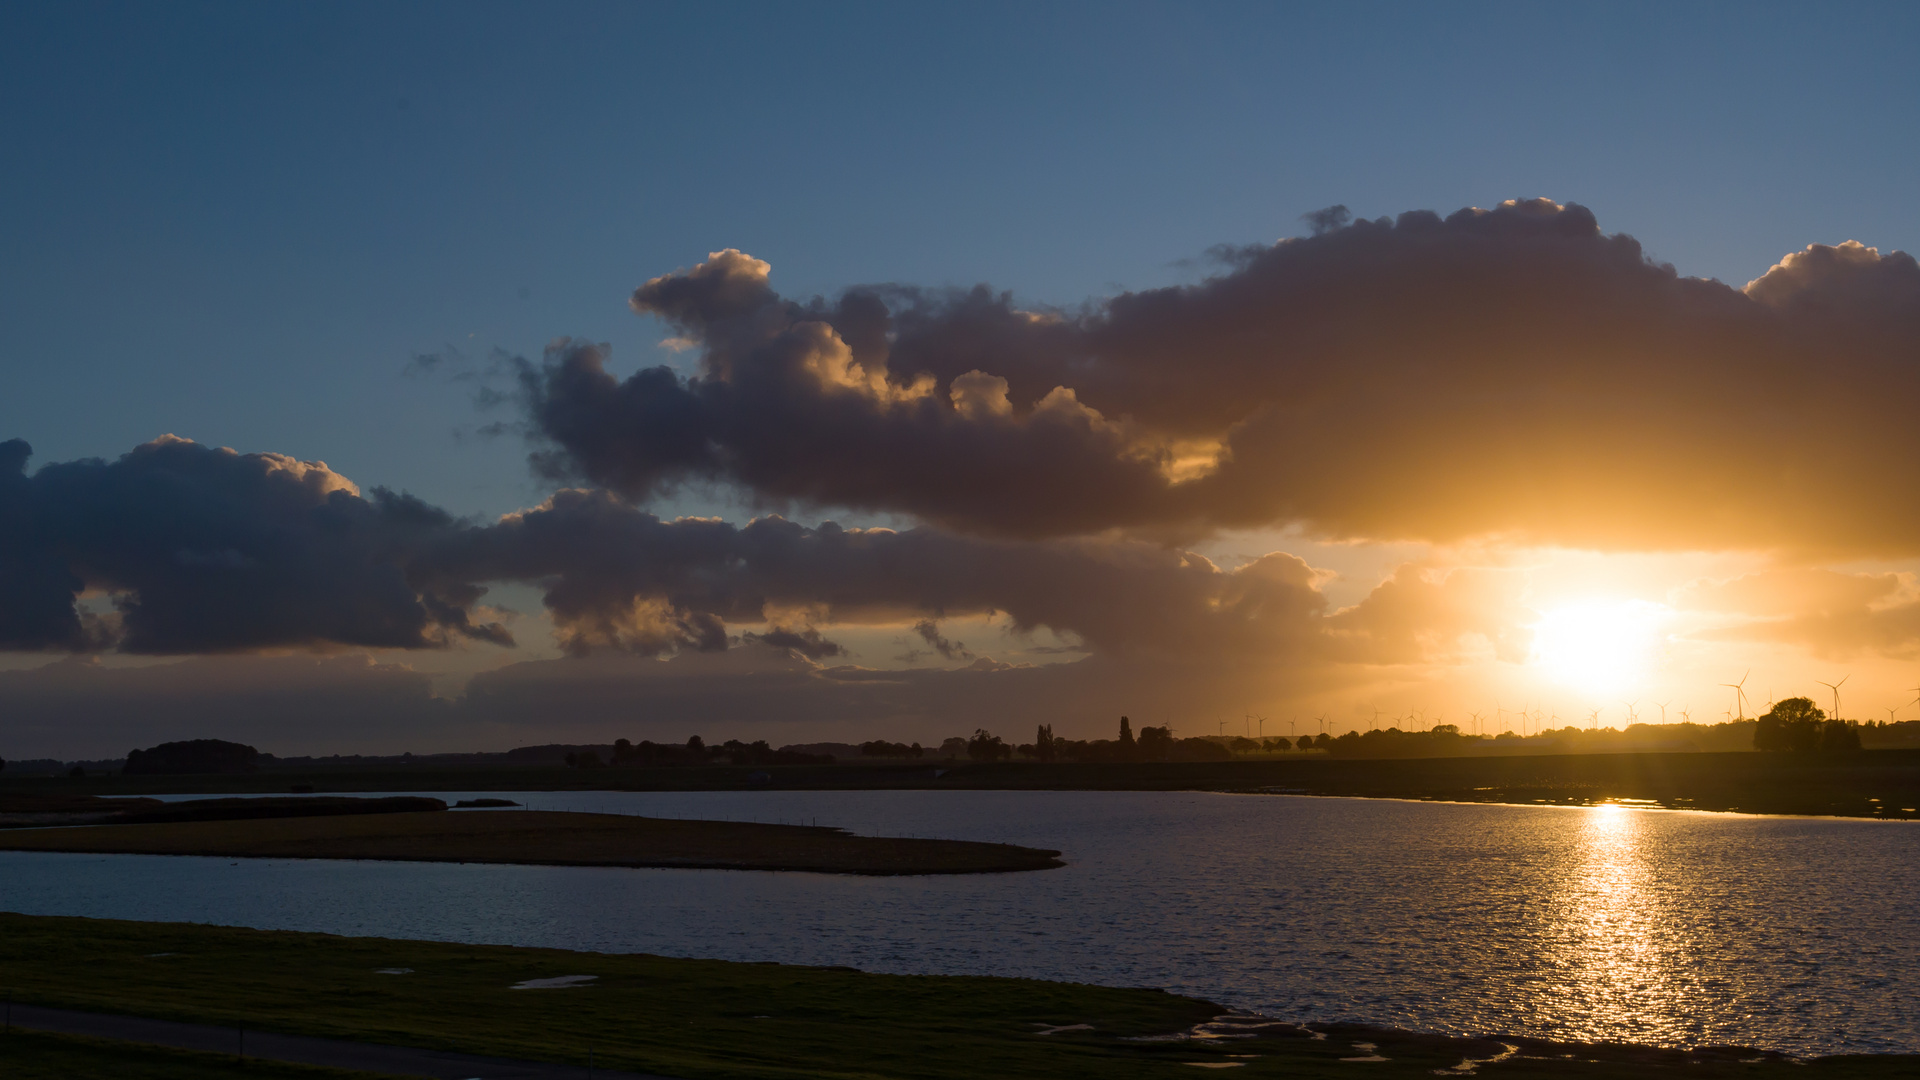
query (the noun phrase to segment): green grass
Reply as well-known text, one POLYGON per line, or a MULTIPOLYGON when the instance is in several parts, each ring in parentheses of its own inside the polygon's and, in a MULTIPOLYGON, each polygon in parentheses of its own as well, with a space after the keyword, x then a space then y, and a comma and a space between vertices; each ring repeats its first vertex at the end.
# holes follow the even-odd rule
MULTIPOLYGON (((1190 1063, 1238 1064, 1234 1076, 1413 1078, 1500 1050, 1492 1043, 1336 1026, 1315 1039, 1290 1025, 1250 1040, 1130 1041, 1136 1037, 1184 1032, 1220 1011, 1210 1003, 1158 992, 1001 978, 896 976, 817 968, 330 936, 188 925, 0 915, 0 986, 23 1002, 366 1041, 584 1064, 589 1046, 601 1065, 687 1078, 1114 1078, 1199 1076, 1190 1063), (591 986, 558 990, 509 990, 519 980, 588 973, 599 977, 591 986), (1356 1042, 1373 1042, 1388 1062, 1355 1064, 1356 1042), (1092 1028, 1041 1036, 1040 1027, 1078 1024, 1092 1028), (410 975, 379 974, 381 968, 412 968, 410 975)), ((1920 1058, 1891 1056, 1740 1063, 1752 1053, 1692 1053, 1625 1047, 1564 1047, 1527 1042, 1521 1055, 1479 1071, 1487 1077, 1706 1078, 1736 1077, 1873 1078, 1916 1075, 1920 1058)))
POLYGON ((74 1080, 85 1077, 112 1077, 116 1080, 202 1080, 230 1077, 234 1080, 380 1080, 381 1074, 338 1070, 116 1041, 29 1031, 17 1028, 0 1038, 0 1075, 10 1080, 74 1080))

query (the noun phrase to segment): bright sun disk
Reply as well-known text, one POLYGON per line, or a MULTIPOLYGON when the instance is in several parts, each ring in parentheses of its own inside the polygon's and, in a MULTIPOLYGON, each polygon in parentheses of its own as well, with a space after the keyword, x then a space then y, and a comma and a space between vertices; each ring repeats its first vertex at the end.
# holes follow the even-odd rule
POLYGON ((1533 627, 1535 635, 1530 661, 1551 679, 1589 693, 1626 693, 1646 680, 1656 663, 1662 638, 1661 628, 1668 611, 1664 606, 1644 601, 1593 601, 1559 607, 1546 612, 1533 627))

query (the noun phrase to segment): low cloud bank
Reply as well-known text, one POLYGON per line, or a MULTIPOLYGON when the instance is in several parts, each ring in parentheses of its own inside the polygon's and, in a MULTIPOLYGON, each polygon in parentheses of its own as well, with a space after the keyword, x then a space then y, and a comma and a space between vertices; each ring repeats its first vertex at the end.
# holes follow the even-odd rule
POLYGON ((1189 551, 1115 536, 1031 541, 962 535, 927 526, 908 530, 808 527, 774 516, 739 525, 711 519, 664 520, 602 491, 562 490, 538 507, 486 524, 461 521, 417 500, 378 489, 367 495, 323 464, 205 447, 168 436, 111 462, 79 461, 1 477, 8 510, 0 592, 34 601, 9 608, 2 645, 12 649, 165 653, 237 652, 292 647, 436 648, 463 637, 510 645, 511 639, 481 604, 489 582, 538 584, 564 649, 577 655, 605 649, 644 655, 722 651, 746 642, 789 651, 816 663, 842 654, 828 634, 831 625, 903 625, 949 661, 974 657, 939 631, 940 619, 998 614, 1019 634, 1051 629, 1102 655, 1130 661, 1411 662, 1442 653, 1474 634, 1506 653, 1523 647, 1518 575, 1494 571, 1402 571, 1353 608, 1334 611, 1320 590, 1324 575, 1295 556, 1274 552, 1229 570, 1189 551), (107 611, 81 601, 89 592, 111 602, 107 611))

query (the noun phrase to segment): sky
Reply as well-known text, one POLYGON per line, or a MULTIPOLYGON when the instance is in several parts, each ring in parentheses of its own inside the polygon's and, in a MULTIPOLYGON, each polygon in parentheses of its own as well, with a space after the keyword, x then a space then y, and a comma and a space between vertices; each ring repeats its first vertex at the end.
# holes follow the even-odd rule
POLYGON ((1846 716, 1920 718, 1920 521, 1912 509, 1920 322, 1914 125, 1920 19, 1910 5, 1079 5, 19 5, 0 10, 0 130, 10 151, 0 215, 0 437, 30 445, 0 454, 0 757, 104 756, 171 737, 229 736, 277 753, 459 750, 619 738, 938 739, 980 728, 1105 736, 1122 712, 1198 735, 1267 716, 1266 734, 1400 722, 1621 724, 1681 710, 1700 722, 1842 678, 1846 716), (1751 670, 1752 704, 1719 686, 1751 670))

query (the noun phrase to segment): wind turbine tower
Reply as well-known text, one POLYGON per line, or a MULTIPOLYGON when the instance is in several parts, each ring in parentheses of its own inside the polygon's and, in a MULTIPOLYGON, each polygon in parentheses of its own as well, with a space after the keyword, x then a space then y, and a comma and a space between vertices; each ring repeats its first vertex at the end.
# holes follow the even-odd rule
POLYGON ((1738 683, 1730 684, 1719 684, 1724 687, 1734 689, 1736 693, 1737 720, 1744 720, 1744 685, 1751 673, 1750 668, 1738 683))
POLYGON ((1851 677, 1849 675, 1844 677, 1837 683, 1820 682, 1820 685, 1829 687, 1833 692, 1834 709, 1831 718, 1835 720, 1842 719, 1840 712, 1840 695, 1839 688, 1851 677))

